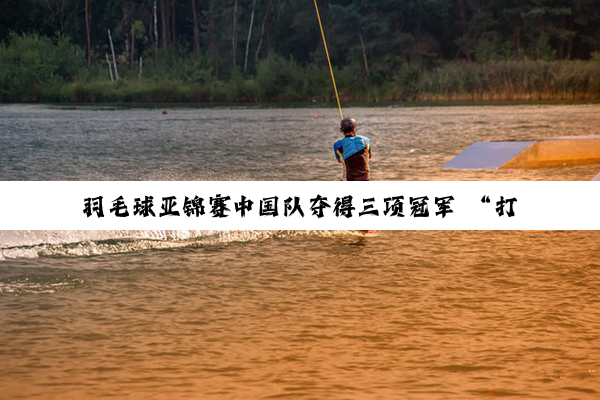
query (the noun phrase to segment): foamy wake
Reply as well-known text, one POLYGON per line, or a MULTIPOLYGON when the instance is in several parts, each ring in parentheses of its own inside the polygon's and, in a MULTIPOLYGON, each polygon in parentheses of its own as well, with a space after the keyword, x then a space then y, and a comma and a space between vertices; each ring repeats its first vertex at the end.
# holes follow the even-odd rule
POLYGON ((346 231, 264 231, 259 230, 243 231, 173 231, 159 230, 157 231, 0 231, 0 260, 46 257, 79 257, 110 254, 135 252, 154 249, 166 249, 226 245, 231 243, 257 241, 281 237, 306 236, 330 236, 350 233, 346 231))

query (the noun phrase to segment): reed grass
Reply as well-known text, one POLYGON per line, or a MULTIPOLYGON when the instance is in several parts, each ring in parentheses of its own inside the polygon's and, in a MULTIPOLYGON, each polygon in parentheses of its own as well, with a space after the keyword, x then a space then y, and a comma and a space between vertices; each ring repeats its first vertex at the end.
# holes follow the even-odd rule
MULTIPOLYGON (((359 68, 345 67, 337 71, 338 85, 344 103, 359 102, 488 102, 511 101, 535 102, 540 101, 600 101, 600 61, 548 61, 512 60, 481 63, 453 62, 428 70, 417 64, 407 64, 394 74, 388 83, 372 85, 359 68)), ((52 90, 42 91, 41 101, 75 102, 80 103, 124 102, 131 103, 182 102, 334 102, 333 94, 327 71, 313 65, 301 67, 290 60, 266 60, 254 75, 247 76, 235 71, 228 81, 207 81, 199 83, 175 79, 152 80, 127 79, 119 82, 101 81, 78 82, 61 89, 54 86, 52 90)))
MULTIPOLYGON (((301 65, 293 60, 273 54, 258 62, 254 71, 244 74, 237 67, 217 76, 208 57, 163 52, 147 57, 141 77, 137 65, 119 67, 121 81, 111 82, 107 63, 101 60, 88 67, 84 63, 84 52, 64 37, 47 38, 35 35, 15 35, 8 44, 0 44, 0 101, 11 102, 94 103, 241 102, 335 102, 328 69, 320 64, 301 65)), ((483 63, 461 62, 447 62, 435 67, 418 62, 402 62, 393 66, 373 65, 369 76, 362 63, 356 62, 334 69, 343 103, 412 102, 593 101, 600 100, 600 54, 594 54, 591 60, 555 61, 515 60, 491 61, 483 63)))
POLYGON ((463 62, 448 63, 436 69, 424 73, 419 81, 417 101, 471 101, 475 102, 490 101, 538 101, 561 100, 571 101, 582 100, 600 100, 600 62, 595 60, 587 61, 578 60, 568 61, 549 61, 512 60, 488 62, 480 64, 463 62))

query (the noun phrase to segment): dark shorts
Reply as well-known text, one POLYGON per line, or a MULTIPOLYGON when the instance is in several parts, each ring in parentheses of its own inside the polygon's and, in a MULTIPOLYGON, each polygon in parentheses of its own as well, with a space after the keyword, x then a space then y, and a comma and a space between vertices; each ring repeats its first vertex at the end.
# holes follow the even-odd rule
POLYGON ((351 156, 344 160, 346 168, 346 173, 347 181, 369 181, 370 179, 369 162, 368 164, 369 156, 368 152, 365 148, 363 150, 351 156))

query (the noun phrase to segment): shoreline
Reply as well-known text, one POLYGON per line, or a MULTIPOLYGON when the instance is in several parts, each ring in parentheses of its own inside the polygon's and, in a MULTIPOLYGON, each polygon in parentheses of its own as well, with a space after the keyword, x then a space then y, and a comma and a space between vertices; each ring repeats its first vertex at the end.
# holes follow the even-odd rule
MULTIPOLYGON (((141 108, 164 108, 168 107, 185 108, 196 108, 207 109, 211 108, 270 109, 276 108, 280 109, 293 108, 318 109, 327 109, 338 110, 335 103, 282 102, 197 102, 187 101, 179 102, 175 101, 171 102, 160 101, 154 102, 60 102, 43 101, 30 102, 0 101, 0 106, 21 105, 40 105, 60 107, 93 107, 97 106, 106 107, 141 108)), ((499 100, 477 101, 471 100, 423 101, 401 102, 388 101, 376 102, 341 102, 344 108, 358 107, 371 108, 409 108, 432 107, 451 107, 490 106, 494 107, 528 105, 534 106, 583 105, 600 105, 600 98, 577 100, 570 99, 544 100, 499 100)))
MULTIPOLYGON (((179 82, 161 81, 162 82, 124 80, 116 82, 105 81, 86 83, 81 82, 63 84, 57 87, 38 89, 35 94, 19 95, 10 95, 0 92, 0 104, 56 104, 73 105, 94 104, 103 105, 187 104, 205 107, 218 106, 271 107, 275 106, 298 105, 305 107, 336 107, 335 99, 325 95, 304 97, 283 95, 277 96, 262 96, 256 93, 243 94, 233 86, 220 87, 179 82)), ((455 91, 440 89, 437 93, 424 91, 410 96, 399 96, 392 90, 382 94, 383 88, 372 88, 369 94, 341 92, 341 103, 346 106, 353 105, 381 107, 393 106, 478 105, 552 104, 563 104, 600 103, 600 91, 592 90, 578 91, 574 89, 534 90, 526 91, 503 91, 499 89, 467 91, 463 90, 455 91)))

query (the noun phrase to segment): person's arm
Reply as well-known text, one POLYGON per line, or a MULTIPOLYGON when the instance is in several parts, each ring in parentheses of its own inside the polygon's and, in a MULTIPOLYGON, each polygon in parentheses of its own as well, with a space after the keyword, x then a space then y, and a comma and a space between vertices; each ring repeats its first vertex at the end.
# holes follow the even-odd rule
POLYGON ((335 143, 334 144, 333 146, 334 154, 338 163, 342 163, 342 158, 343 152, 341 144, 339 141, 335 143))

